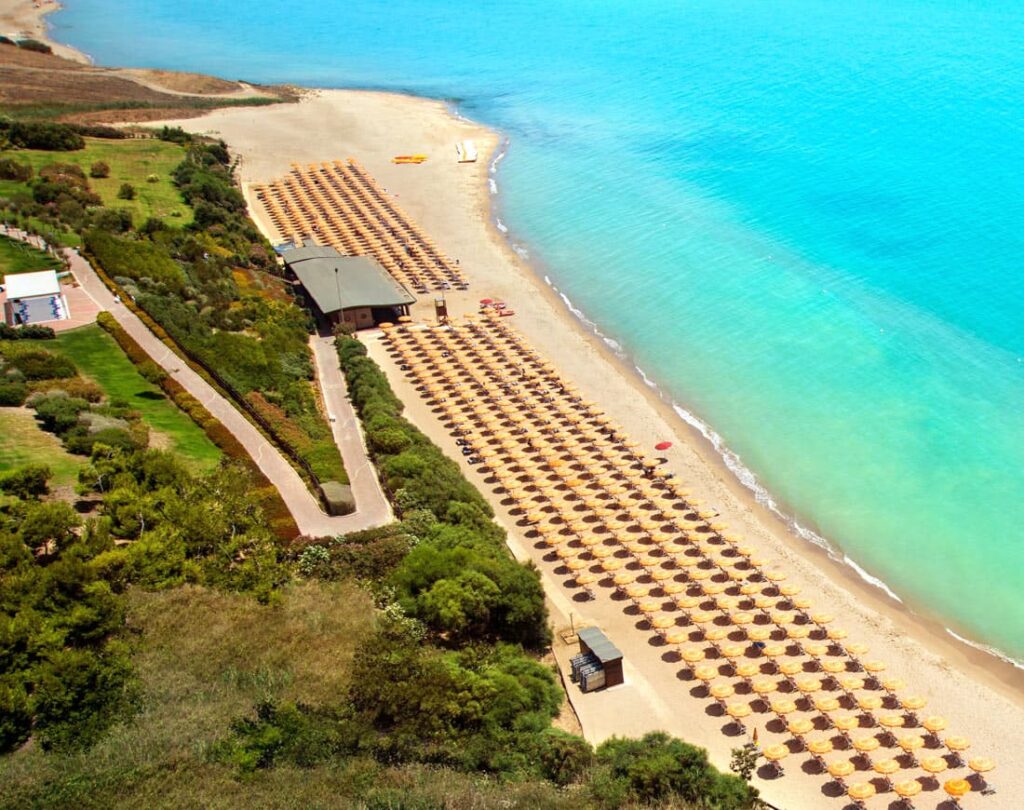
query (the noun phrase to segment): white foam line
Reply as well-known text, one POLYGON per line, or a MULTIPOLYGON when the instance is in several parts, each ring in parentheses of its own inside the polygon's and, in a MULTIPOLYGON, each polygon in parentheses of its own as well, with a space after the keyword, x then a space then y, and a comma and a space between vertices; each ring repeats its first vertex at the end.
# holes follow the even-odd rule
POLYGON ((974 649, 988 654, 994 656, 1020 670, 1024 670, 1024 663, 1015 659, 993 646, 986 645, 972 641, 960 635, 948 627, 943 628, 947 633, 958 641, 974 649))

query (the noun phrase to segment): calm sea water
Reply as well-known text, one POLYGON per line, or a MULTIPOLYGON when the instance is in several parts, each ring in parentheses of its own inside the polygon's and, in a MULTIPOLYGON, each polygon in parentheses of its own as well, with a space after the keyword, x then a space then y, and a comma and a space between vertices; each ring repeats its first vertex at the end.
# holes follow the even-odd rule
POLYGON ((562 292, 681 406, 707 422, 783 507, 903 598, 937 612, 956 632, 1024 659, 1024 369, 1024 50, 1024 10, 1009 2, 760 0, 562 0, 401 0, 257 4, 235 0, 66 0, 68 9, 52 18, 57 35, 107 63, 196 70, 259 81, 384 88, 455 99, 464 113, 505 130, 512 144, 498 174, 500 217, 562 292))

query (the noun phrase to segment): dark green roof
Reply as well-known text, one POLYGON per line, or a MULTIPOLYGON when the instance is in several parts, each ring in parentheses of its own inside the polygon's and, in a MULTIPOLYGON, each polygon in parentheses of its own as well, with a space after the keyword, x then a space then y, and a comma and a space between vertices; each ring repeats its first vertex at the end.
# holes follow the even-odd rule
POLYGON ((325 314, 358 307, 386 307, 412 304, 416 299, 370 256, 343 256, 333 248, 313 246, 293 249, 283 253, 283 259, 321 311, 325 314))

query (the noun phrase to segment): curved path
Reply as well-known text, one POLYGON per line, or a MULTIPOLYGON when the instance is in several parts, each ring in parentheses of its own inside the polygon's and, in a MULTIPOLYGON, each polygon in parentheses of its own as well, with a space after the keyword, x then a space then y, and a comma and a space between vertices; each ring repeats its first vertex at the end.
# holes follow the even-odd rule
MULTIPOLYGON (((376 472, 367 456, 358 420, 351 405, 333 346, 329 339, 313 338, 312 345, 325 403, 331 418, 331 427, 349 476, 357 511, 346 516, 330 516, 324 513, 300 476, 276 448, 229 402, 154 335, 131 310, 118 301, 97 275, 89 263, 74 250, 64 249, 64 255, 79 284, 101 309, 107 310, 156 363, 169 373, 238 439, 264 474, 278 490, 302 534, 315 537, 337 535, 385 525, 393 520, 392 510, 380 487, 376 472)), ((38 237, 0 226, 0 234, 41 246, 45 245, 38 237)))

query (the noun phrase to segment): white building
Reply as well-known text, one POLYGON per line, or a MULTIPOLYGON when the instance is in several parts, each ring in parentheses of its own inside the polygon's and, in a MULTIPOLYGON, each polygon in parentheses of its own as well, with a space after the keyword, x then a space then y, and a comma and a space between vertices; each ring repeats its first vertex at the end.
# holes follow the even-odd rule
POLYGON ((4 303, 4 314, 7 324, 12 326, 42 323, 69 319, 70 313, 66 299, 61 290, 60 283, 54 270, 16 274, 7 274, 3 285, 6 295, 4 303))

